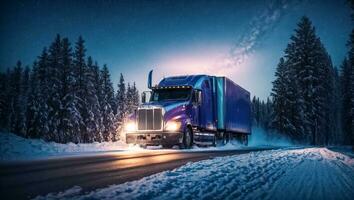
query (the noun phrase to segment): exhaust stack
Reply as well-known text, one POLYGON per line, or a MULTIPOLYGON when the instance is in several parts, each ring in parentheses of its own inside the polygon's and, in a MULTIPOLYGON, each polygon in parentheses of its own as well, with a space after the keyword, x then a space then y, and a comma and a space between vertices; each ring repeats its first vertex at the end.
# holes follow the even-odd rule
POLYGON ((151 89, 152 87, 152 76, 153 70, 151 70, 148 75, 148 88, 151 89))

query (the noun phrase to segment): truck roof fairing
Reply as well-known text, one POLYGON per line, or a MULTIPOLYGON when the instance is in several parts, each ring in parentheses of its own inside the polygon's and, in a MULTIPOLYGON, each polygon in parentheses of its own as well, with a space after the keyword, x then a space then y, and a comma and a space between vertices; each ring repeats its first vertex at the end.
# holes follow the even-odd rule
POLYGON ((161 80, 157 87, 157 88, 166 87, 177 87, 179 86, 192 87, 197 89, 201 87, 201 83, 206 79, 210 78, 210 76, 206 75, 187 75, 185 76, 178 76, 168 77, 161 80))

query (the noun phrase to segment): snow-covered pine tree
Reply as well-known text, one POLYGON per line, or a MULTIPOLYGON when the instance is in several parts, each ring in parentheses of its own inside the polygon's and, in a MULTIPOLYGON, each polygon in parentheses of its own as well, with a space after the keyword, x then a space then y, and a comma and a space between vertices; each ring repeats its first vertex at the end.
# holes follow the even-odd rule
POLYGON ((263 126, 266 131, 270 129, 271 127, 271 122, 273 114, 273 104, 272 100, 268 97, 266 102, 264 103, 264 107, 263 122, 263 126))
POLYGON ((26 123, 28 128, 27 130, 27 134, 26 135, 31 138, 38 138, 41 131, 40 129, 39 112, 40 107, 39 100, 41 91, 40 90, 40 86, 38 76, 38 64, 36 60, 33 64, 30 76, 29 95, 27 101, 27 109, 26 113, 27 119, 26 123))
POLYGON ((252 121, 252 125, 255 126, 257 125, 256 116, 256 112, 257 114, 256 110, 257 106, 256 105, 257 101, 256 103, 256 96, 253 96, 251 103, 251 111, 252 121))
POLYGON ((139 97, 139 92, 136 87, 136 83, 134 81, 133 83, 132 91, 133 95, 133 110, 137 109, 139 105, 140 98, 139 97))
POLYGON ((252 105, 253 125, 258 126, 260 126, 260 102, 258 97, 254 96, 252 101, 252 105))
POLYGON ((10 131, 14 132, 15 133, 21 134, 22 128, 22 111, 21 98, 22 88, 23 70, 22 65, 20 61, 18 61, 16 65, 10 74, 10 80, 9 78, 10 86, 10 91, 9 96, 10 94, 10 100, 9 104, 10 108, 9 119, 10 131))
POLYGON ((59 117, 60 117, 60 121, 59 130, 58 130, 62 143, 73 142, 78 143, 80 140, 80 126, 83 122, 80 114, 76 106, 78 102, 74 88, 75 88, 75 82, 73 62, 73 55, 70 42, 69 42, 68 38, 63 38, 61 42, 62 44, 62 69, 60 72, 60 97, 61 105, 59 117))
POLYGON ((104 141, 110 141, 115 140, 115 134, 116 136, 115 127, 115 117, 111 106, 111 102, 114 101, 114 91, 112 83, 110 79, 110 75, 108 69, 106 65, 104 65, 101 72, 101 80, 102 100, 101 104, 102 124, 102 134, 104 141))
POLYGON ((5 129, 7 124, 8 112, 8 105, 7 96, 8 78, 6 73, 4 73, 0 72, 0 129, 5 129))
MULTIPOLYGON (((117 86, 118 87, 116 96, 117 108, 117 113, 116 111, 117 116, 117 120, 121 122, 124 118, 126 113, 127 105, 129 105, 129 103, 125 101, 127 101, 127 95, 125 83, 124 78, 122 73, 121 72, 119 82, 117 86)), ((129 89, 130 91, 130 86, 129 89)))
POLYGON ((23 136, 27 137, 27 118, 26 120, 27 114, 26 116, 27 108, 27 103, 29 94, 30 74, 30 68, 27 66, 26 66, 23 73, 21 80, 21 91, 19 99, 20 105, 20 111, 19 116, 20 120, 20 131, 19 133, 23 136))
POLYGON ((74 88, 77 99, 76 110, 77 108, 82 118, 82 122, 80 125, 80 141, 78 142, 85 142, 88 140, 88 136, 86 130, 86 125, 83 123, 85 122, 87 118, 85 100, 85 88, 86 90, 85 81, 85 75, 87 66, 85 61, 86 51, 84 44, 85 42, 81 36, 80 36, 77 41, 75 45, 74 58, 74 70, 75 84, 74 88))
POLYGON ((266 130, 268 130, 270 127, 270 121, 272 114, 272 110, 273 110, 272 106, 272 102, 268 97, 266 103, 255 96, 252 99, 251 110, 252 108, 252 125, 260 127, 266 130))
MULTIPOLYGON (((294 54, 295 52, 295 46, 293 43, 289 43, 286 48, 284 52, 285 52, 284 59, 284 79, 283 79, 286 90, 283 95, 284 105, 286 105, 286 110, 284 110, 284 116, 286 116, 287 122, 284 126, 284 133, 288 135, 292 138, 298 140, 303 138, 304 134, 304 130, 302 121, 303 117, 303 106, 299 105, 300 99, 299 92, 297 88, 298 82, 296 78, 296 73, 293 66, 296 62, 294 54)), ((274 111, 274 116, 279 111, 274 111)))
MULTIPOLYGON (((333 89, 331 86, 331 73, 332 63, 322 43, 315 33, 315 29, 310 21, 307 17, 303 17, 298 24, 298 26, 285 51, 285 60, 284 64, 286 67, 285 74, 287 82, 286 90, 287 108, 286 115, 289 121, 287 129, 294 138, 310 142, 313 144, 321 144, 325 143, 326 137, 322 134, 327 134, 326 127, 330 120, 324 117, 328 111, 329 100, 328 95, 333 89)), ((276 110, 276 115, 278 114, 276 110)))
POLYGON ((274 110, 271 123, 271 127, 281 133, 289 133, 293 130, 289 130, 290 127, 292 127, 289 117, 288 106, 289 102, 287 98, 287 94, 288 84, 289 83, 286 70, 288 70, 285 65, 285 63, 284 58, 281 58, 278 65, 276 69, 275 75, 276 79, 277 80, 273 81, 273 86, 271 95, 273 99, 273 110, 274 110))
POLYGON ((260 112, 258 113, 260 114, 259 119, 259 126, 263 128, 265 128, 265 120, 264 122, 266 113, 266 108, 264 100, 261 100, 259 106, 260 104, 259 109, 260 112))
MULTIPOLYGON (((342 119, 343 140, 344 144, 350 145, 354 146, 354 29, 352 29, 347 46, 349 49, 347 58, 345 58, 341 67, 340 80, 341 89, 342 93, 341 114, 342 119)), ((354 22, 354 1, 350 0, 352 1, 348 1, 350 4, 352 12, 351 17, 354 22)))
POLYGON ((97 98, 98 102, 99 110, 99 112, 97 116, 95 116, 97 125, 99 130, 96 133, 95 137, 95 141, 100 142, 102 142, 103 141, 102 134, 103 127, 102 122, 102 114, 101 105, 103 100, 101 82, 100 73, 100 69, 97 62, 94 63, 92 71, 93 71, 93 78, 94 76, 93 82, 97 98))
POLYGON ((133 102, 134 92, 132 86, 130 86, 130 83, 128 83, 126 89, 126 113, 127 115, 133 112, 134 108, 133 102))
POLYGON ((85 81, 85 92, 84 96, 85 108, 85 116, 83 116, 85 121, 86 127, 87 138, 86 141, 87 142, 99 141, 101 139, 97 138, 97 133, 101 132, 100 131, 100 127, 99 120, 101 118, 101 114, 99 102, 98 100, 96 88, 94 84, 95 81, 94 66, 93 62, 92 57, 88 57, 86 71, 84 79, 85 81))
MULTIPOLYGON (((350 49, 348 54, 350 69, 350 92, 351 98, 350 107, 349 111, 351 120, 350 127, 351 125, 351 131, 349 134, 349 140, 351 145, 354 146, 354 28, 350 36, 350 39, 348 45, 350 49)), ((354 8, 354 4, 352 0, 352 8, 354 8)))
POLYGON ((132 102, 132 98, 130 86, 129 86, 128 90, 129 90, 127 93, 126 88, 124 78, 122 73, 121 72, 119 82, 117 86, 118 86, 116 97, 116 103, 117 107, 116 116, 116 125, 117 131, 119 134, 122 129, 125 117, 126 117, 126 115, 129 111, 132 102), (129 91, 129 95, 128 93, 129 91))
POLYGON ((344 144, 348 145, 353 144, 354 127, 353 123, 354 119, 354 101, 353 103, 354 95, 354 87, 353 82, 354 67, 349 58, 350 52, 349 53, 348 58, 344 59, 343 63, 341 67, 341 73, 340 78, 342 94, 342 120, 343 134, 343 138, 344 144))
POLYGON ((336 127, 335 120, 335 111, 334 113, 335 108, 334 89, 334 77, 333 70, 334 72, 332 61, 330 57, 325 48, 319 39, 317 40, 318 48, 317 62, 316 75, 318 76, 318 80, 316 89, 314 92, 318 98, 316 104, 316 108, 317 118, 319 122, 317 139, 316 144, 329 144, 331 138, 335 131, 339 131, 334 128, 336 127))
POLYGON ((57 142, 63 141, 63 136, 59 135, 60 123, 60 117, 61 101, 60 96, 61 84, 60 75, 62 68, 62 47, 61 38, 59 34, 58 34, 49 49, 49 53, 48 60, 49 60, 48 67, 48 80, 49 88, 48 105, 49 135, 45 135, 45 139, 50 140, 57 142))
POLYGON ((299 100, 298 104, 300 109, 304 114, 301 120, 303 124, 306 139, 310 139, 311 143, 315 144, 318 131, 318 126, 319 122, 317 117, 315 108, 318 101, 318 96, 315 96, 314 92, 317 86, 316 83, 319 81, 316 75, 316 61, 315 55, 318 48, 316 45, 317 38, 315 34, 315 30, 311 22, 307 17, 303 17, 298 24, 295 35, 291 36, 291 41, 294 45, 294 56, 291 60, 296 62, 292 62, 294 71, 295 77, 297 81, 297 89, 300 93, 299 96, 299 100))
POLYGON ((39 106, 37 113, 38 111, 38 127, 33 127, 34 131, 32 137, 39 137, 45 139, 49 139, 49 131, 50 131, 48 103, 50 89, 49 80, 49 56, 46 48, 44 48, 41 54, 38 59, 38 72, 37 76, 39 87, 39 92, 37 97, 39 97, 34 100, 39 106))
POLYGON ((339 73, 337 68, 335 66, 333 71, 334 89, 334 97, 333 95, 334 104, 332 108, 333 113, 335 122, 335 127, 332 128, 334 129, 331 141, 331 144, 342 144, 343 142, 343 131, 341 125, 342 120, 341 116, 342 104, 342 97, 341 90, 339 73))

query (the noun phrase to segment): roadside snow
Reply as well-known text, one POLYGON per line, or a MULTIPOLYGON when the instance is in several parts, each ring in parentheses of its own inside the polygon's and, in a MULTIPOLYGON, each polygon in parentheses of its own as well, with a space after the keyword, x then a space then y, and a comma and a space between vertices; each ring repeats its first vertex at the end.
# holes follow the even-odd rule
MULTIPOLYGON (((72 156, 85 154, 86 155, 105 152, 113 152, 137 150, 142 151, 154 150, 163 151, 161 146, 153 147, 149 147, 146 149, 142 149, 137 146, 132 145, 128 145, 121 141, 115 142, 109 142, 85 144, 77 144, 71 143, 65 144, 61 144, 53 142, 45 142, 44 140, 36 139, 26 139, 11 133, 4 133, 0 132, 0 161, 12 161, 23 160, 42 159, 60 156, 72 156)), ((252 149, 256 147, 292 146, 290 142, 283 138, 275 137, 271 137, 260 128, 254 127, 252 135, 250 138, 249 147, 241 145, 235 141, 223 146, 211 147, 199 147, 195 146, 191 149, 182 151, 213 151, 224 150, 247 149, 252 149)), ((180 151, 176 145, 174 150, 169 149, 169 151, 180 151)))
POLYGON ((83 193, 79 185, 60 193, 55 193, 37 197, 36 199, 352 199, 354 195, 354 159, 343 154, 331 151, 325 148, 306 148, 308 149, 288 150, 275 150, 259 152, 253 152, 247 154, 216 158, 187 164, 174 170, 162 172, 139 180, 118 185, 114 185, 88 193, 83 193))
POLYGON ((116 142, 91 143, 89 144, 77 144, 71 143, 65 144, 61 144, 53 142, 45 142, 44 140, 36 139, 29 139, 23 138, 11 133, 0 133, 0 161, 19 160, 25 160, 41 158, 45 158, 54 156, 73 155, 81 153, 87 153, 107 151, 120 151, 135 147, 130 147, 126 144, 120 141, 116 142))
POLYGON ((258 146, 284 146, 291 146, 293 145, 291 141, 287 138, 283 136, 280 135, 282 134, 272 133, 267 133, 266 131, 259 127, 252 127, 252 133, 249 138, 249 146, 253 147, 258 146))

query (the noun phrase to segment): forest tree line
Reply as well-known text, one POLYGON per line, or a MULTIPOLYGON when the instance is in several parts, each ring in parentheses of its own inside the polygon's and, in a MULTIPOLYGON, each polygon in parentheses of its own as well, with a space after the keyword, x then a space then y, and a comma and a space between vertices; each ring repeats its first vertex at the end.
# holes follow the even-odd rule
MULTIPOLYGON (((86 56, 86 49, 83 40, 80 36, 73 49, 68 39, 57 36, 48 49, 44 48, 41 54, 36 60, 31 67, 25 67, 19 62, 5 73, 0 73, 0 128, 20 135, 27 138, 40 138, 61 143, 74 142, 74 143, 112 141, 118 140, 127 113, 131 113, 139 104, 139 96, 135 83, 126 85, 122 73, 115 93, 107 66, 100 67, 90 56, 86 56)), ((352 31, 348 44, 349 51, 338 71, 333 64, 331 58, 321 40, 316 34, 315 28, 309 18, 303 17, 298 24, 292 36, 276 69, 271 96, 264 102, 255 97, 252 100, 252 109, 253 125, 262 127, 268 131, 274 131, 286 135, 299 142, 316 145, 339 144, 354 144, 354 31, 352 31)))
POLYGON ((48 49, 44 48, 41 54, 34 62, 32 66, 23 67, 19 60, 15 66, 4 73, 0 73, 0 128, 27 138, 36 138, 63 143, 71 142, 78 143, 113 141, 119 140, 119 136, 125 116, 136 108, 139 102, 139 93, 134 83, 125 85, 124 77, 121 73, 117 91, 114 90, 109 71, 107 66, 100 67, 90 56, 86 56, 85 42, 80 35, 73 49, 69 39, 57 35, 48 49))
POLYGON ((309 18, 303 17, 298 24, 284 52, 284 56, 279 61, 275 74, 276 79, 272 82, 273 86, 270 99, 265 102, 254 97, 252 103, 254 124, 262 127, 268 130, 274 130, 280 133, 285 134, 294 140, 303 143, 315 145, 342 144, 354 145, 354 29, 347 44, 349 51, 341 66, 339 71, 333 65, 331 58, 320 39, 316 34, 315 29, 309 18))

